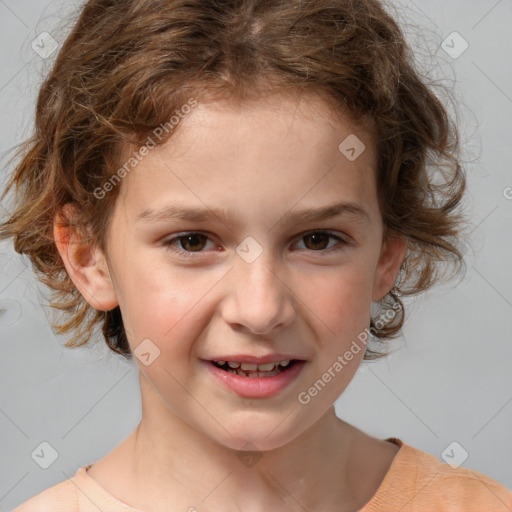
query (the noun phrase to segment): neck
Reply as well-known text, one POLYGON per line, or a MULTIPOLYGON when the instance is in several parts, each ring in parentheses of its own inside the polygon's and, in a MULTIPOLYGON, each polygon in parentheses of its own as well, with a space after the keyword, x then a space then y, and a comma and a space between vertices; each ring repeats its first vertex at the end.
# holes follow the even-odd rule
POLYGON ((158 504, 173 503, 175 510, 191 510, 205 508, 212 511, 234 510, 233 504, 245 512, 259 512, 273 509, 296 510, 298 505, 309 511, 342 510, 341 504, 353 504, 356 499, 348 478, 348 470, 353 429, 350 425, 337 418, 333 407, 310 428, 290 442, 278 448, 261 452, 249 452, 233 450, 217 443, 196 430, 176 416, 165 416, 165 423, 159 415, 144 416, 136 430, 125 442, 126 459, 133 484, 137 489, 144 489, 145 501, 129 501, 139 509, 159 511, 158 504))

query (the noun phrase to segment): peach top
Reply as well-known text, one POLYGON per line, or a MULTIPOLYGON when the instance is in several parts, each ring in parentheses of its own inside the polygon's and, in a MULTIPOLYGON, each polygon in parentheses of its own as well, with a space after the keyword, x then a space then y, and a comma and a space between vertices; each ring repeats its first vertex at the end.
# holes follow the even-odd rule
MULTIPOLYGON (((372 498, 359 512, 508 512, 512 511, 512 492, 496 481, 482 474, 467 468, 455 468, 443 463, 434 456, 404 443, 399 438, 389 438, 385 440, 392 442, 400 447, 382 483, 372 498)), ((17 507, 13 512, 144 512, 130 506, 113 496, 86 472, 92 464, 79 468, 74 476, 51 487, 34 496, 17 507)))

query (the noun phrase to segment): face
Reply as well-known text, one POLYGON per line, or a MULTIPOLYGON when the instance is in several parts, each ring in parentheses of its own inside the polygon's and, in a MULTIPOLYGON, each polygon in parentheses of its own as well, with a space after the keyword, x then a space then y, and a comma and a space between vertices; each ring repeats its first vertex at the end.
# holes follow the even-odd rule
MULTIPOLYGON (((330 116, 329 107, 318 98, 275 97, 237 109, 228 103, 197 103, 168 142, 151 150, 123 181, 109 229, 106 265, 93 276, 75 280, 90 304, 102 310, 95 298, 102 296, 110 306, 119 304, 132 351, 140 371, 144 414, 165 425, 191 427, 219 444, 238 450, 250 443, 261 450, 275 449, 294 439, 319 420, 351 381, 365 353, 364 332, 369 326, 372 302, 381 299, 392 287, 404 255, 405 243, 397 241, 383 245, 383 225, 377 201, 375 140, 362 128, 330 116), (220 360, 246 363, 292 361, 287 367, 277 367, 277 376, 238 376, 211 363, 220 360), (326 216, 312 214, 341 203, 326 216), (205 214, 185 215, 188 210, 201 210, 205 214)), ((105 255, 97 254, 96 263, 105 255)))

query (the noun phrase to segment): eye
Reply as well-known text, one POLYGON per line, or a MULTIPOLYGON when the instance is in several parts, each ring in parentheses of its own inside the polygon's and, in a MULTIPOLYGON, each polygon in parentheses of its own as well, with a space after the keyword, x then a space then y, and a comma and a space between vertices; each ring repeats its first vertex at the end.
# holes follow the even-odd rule
POLYGON ((174 252, 187 257, 192 256, 194 253, 201 252, 205 245, 205 239, 208 240, 208 236, 199 232, 189 232, 187 233, 183 233, 165 241, 164 244, 166 246, 174 252), (182 248, 176 248, 174 245, 177 241, 182 248))
MULTIPOLYGON (((164 245, 171 250, 180 256, 191 257, 196 253, 202 253, 210 237, 204 233, 198 232, 186 232, 175 236, 165 241, 164 245)), ((343 249, 348 243, 347 241, 338 236, 326 231, 312 231, 301 236, 300 241, 304 240, 307 246, 306 250, 318 252, 335 252, 343 249), (328 247, 330 239, 338 241, 334 246, 328 247)))
MULTIPOLYGON (((315 251, 325 252, 326 246, 330 238, 338 241, 339 243, 335 245, 333 250, 336 251, 341 250, 348 242, 340 237, 329 232, 325 231, 315 231, 302 235, 301 240, 307 241, 305 245, 309 245, 308 249, 315 251)), ((332 245, 329 250, 333 248, 332 245)))

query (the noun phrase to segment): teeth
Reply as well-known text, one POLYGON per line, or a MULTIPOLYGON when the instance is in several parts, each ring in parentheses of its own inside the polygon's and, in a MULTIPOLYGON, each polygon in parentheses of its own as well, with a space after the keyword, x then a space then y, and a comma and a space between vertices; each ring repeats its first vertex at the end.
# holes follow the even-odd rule
MULTIPOLYGON (((261 364, 257 365, 258 370, 261 371, 270 371, 274 369, 276 365, 276 363, 270 362, 271 363, 261 364)), ((243 364, 242 367, 243 369, 243 364)))
MULTIPOLYGON (((275 367, 279 365, 285 367, 290 364, 290 360, 284 360, 277 363, 272 362, 263 364, 245 363, 241 363, 232 361, 226 362, 231 369, 239 369, 249 371, 272 371, 275 367)), ((223 365, 226 363, 225 361, 215 361, 219 365, 223 365)))
POLYGON ((241 365, 241 369, 246 371, 248 370, 253 371, 257 370, 258 366, 257 364, 247 363, 242 363, 241 365))

